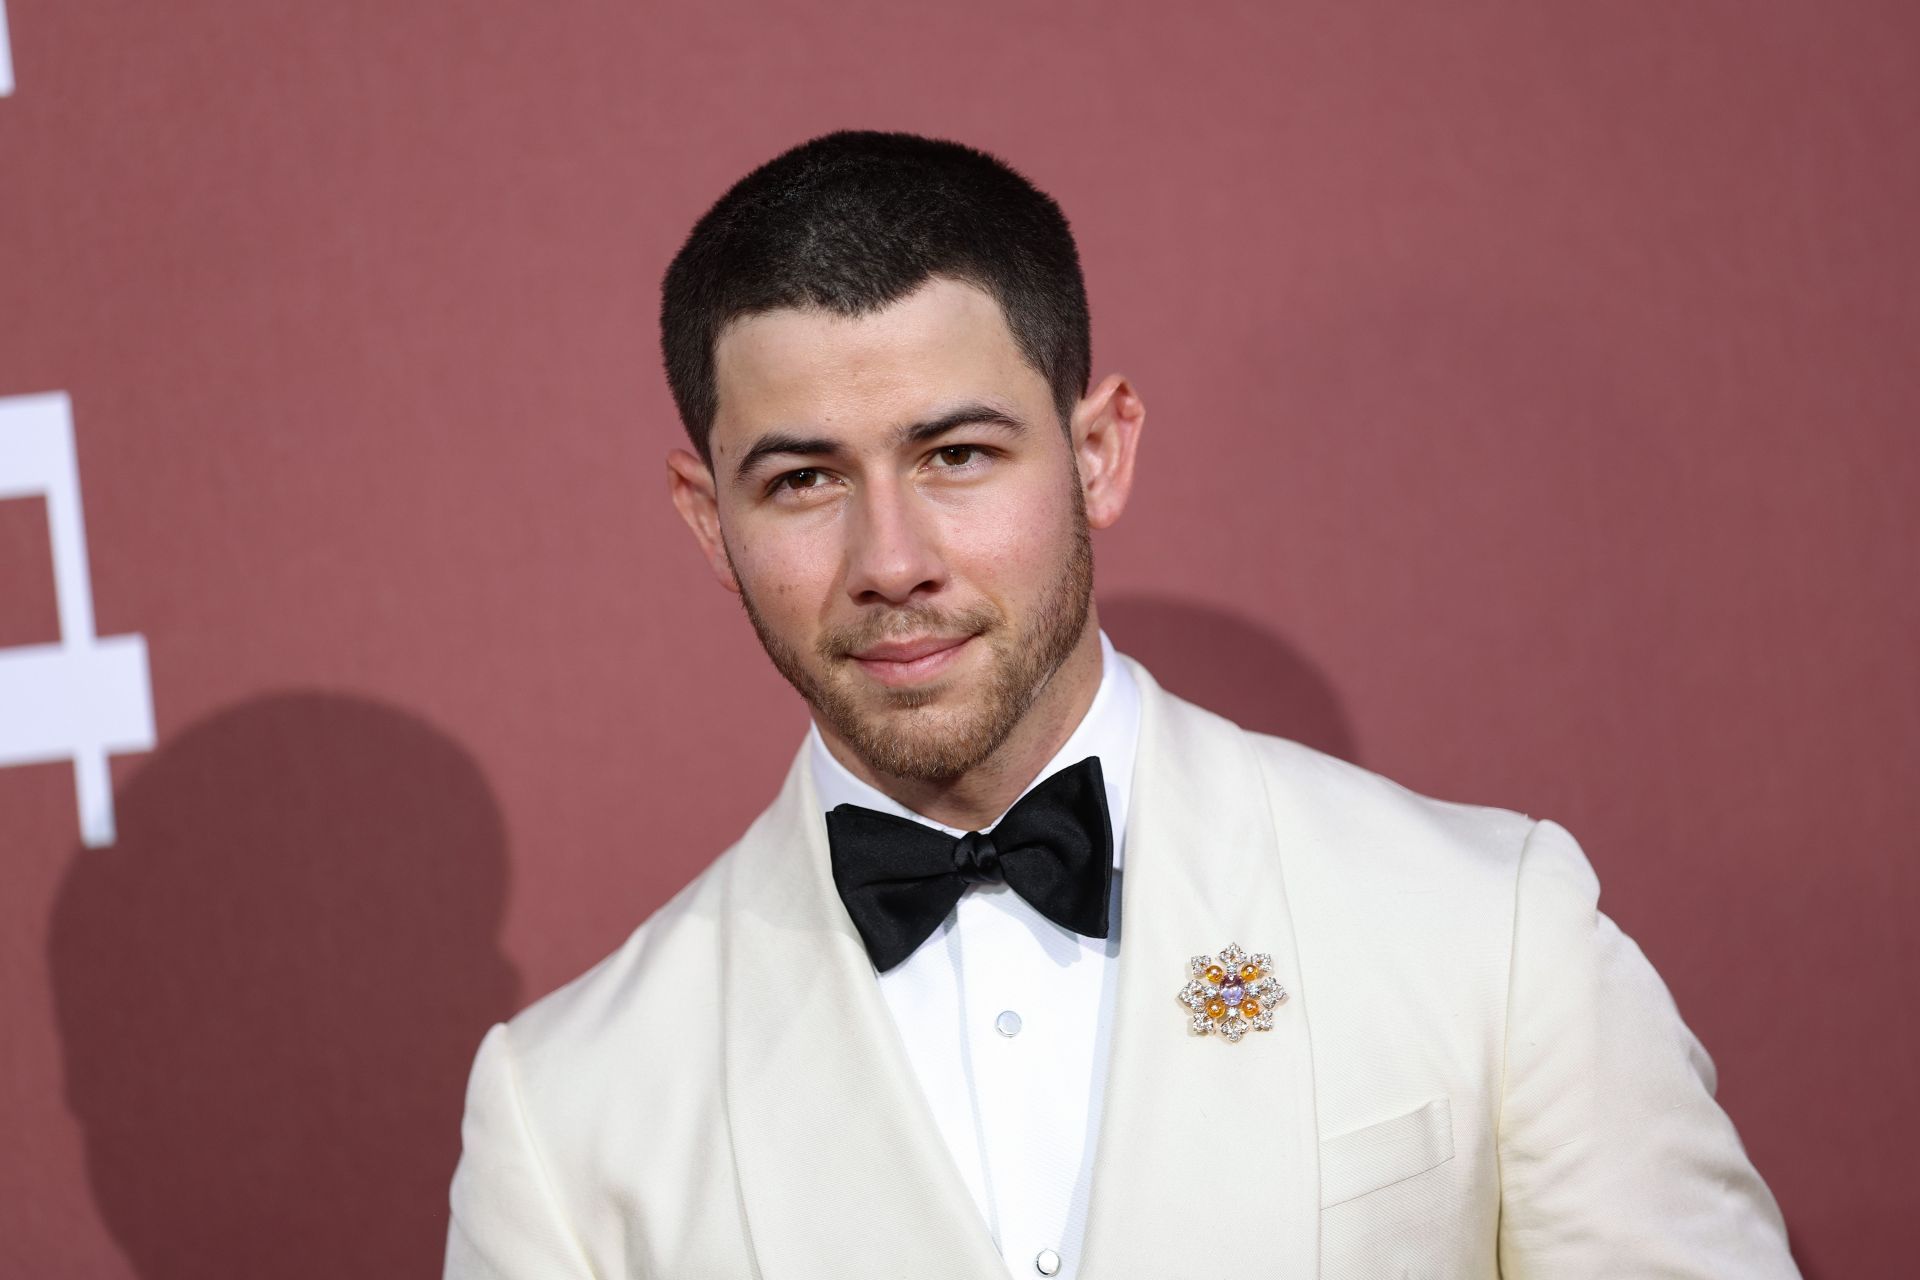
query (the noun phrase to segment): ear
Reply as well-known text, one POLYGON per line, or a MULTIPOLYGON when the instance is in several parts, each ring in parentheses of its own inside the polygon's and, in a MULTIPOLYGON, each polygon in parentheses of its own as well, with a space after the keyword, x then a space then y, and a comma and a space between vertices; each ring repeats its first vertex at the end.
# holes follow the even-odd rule
POLYGON ((692 532, 716 578, 725 589, 738 593, 740 589, 725 548, 718 511, 716 488, 711 469, 697 455, 684 448, 676 448, 667 455, 670 494, 675 507, 692 532))
POLYGON ((1131 492, 1137 448, 1145 420, 1144 403, 1123 375, 1111 374, 1077 403, 1071 419, 1071 439, 1080 476, 1089 526, 1104 530, 1119 519, 1131 492))

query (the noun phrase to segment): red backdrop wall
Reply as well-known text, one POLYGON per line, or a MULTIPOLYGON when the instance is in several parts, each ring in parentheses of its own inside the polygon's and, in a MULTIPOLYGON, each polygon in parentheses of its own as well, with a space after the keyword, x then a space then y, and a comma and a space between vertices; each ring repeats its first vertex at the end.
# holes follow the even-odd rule
MULTIPOLYGON (((1893 1275, 1910 1252, 1920 1037, 1912 1007, 1920 818, 1920 447, 1920 11, 1896 1, 1582 4, 1500 0, 1240 4, 633 4, 6 0, 17 89, 0 101, 0 397, 64 389, 72 400, 99 634, 146 638, 157 744, 111 761, 117 844, 83 848, 68 764, 0 767, 0 1274, 49 1278, 433 1274, 468 1058, 486 1024, 588 966, 728 843, 772 793, 805 719, 668 510, 661 457, 678 431, 656 361, 656 281, 691 221, 732 179, 789 144, 834 126, 891 126, 958 137, 1003 153, 1061 199, 1080 235, 1094 303, 1097 369, 1129 372, 1152 408, 1136 506, 1096 547, 1106 629, 1175 690, 1438 795, 1553 816, 1583 839, 1612 914, 1643 944, 1722 1070, 1721 1097, 1779 1198, 1809 1277, 1893 1275)), ((0 501, 0 647, 57 639, 45 502, 0 501)))

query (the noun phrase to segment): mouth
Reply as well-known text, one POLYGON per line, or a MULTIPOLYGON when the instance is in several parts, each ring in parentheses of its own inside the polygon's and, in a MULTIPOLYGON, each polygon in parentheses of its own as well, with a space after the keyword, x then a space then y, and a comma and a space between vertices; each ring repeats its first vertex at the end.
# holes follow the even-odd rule
POLYGON ((911 685, 938 676, 955 664, 975 637, 970 634, 954 637, 930 637, 877 644, 849 656, 865 674, 879 683, 891 687, 911 685))

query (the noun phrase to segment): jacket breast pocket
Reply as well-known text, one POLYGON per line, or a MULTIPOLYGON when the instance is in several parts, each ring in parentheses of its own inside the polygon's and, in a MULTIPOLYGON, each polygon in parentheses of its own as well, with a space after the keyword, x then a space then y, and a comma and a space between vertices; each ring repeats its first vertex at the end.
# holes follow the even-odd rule
POLYGON ((1322 1140, 1320 1149, 1321 1207, 1326 1209, 1415 1176, 1452 1159, 1454 1151, 1449 1097, 1443 1095, 1432 1099, 1409 1112, 1322 1140))

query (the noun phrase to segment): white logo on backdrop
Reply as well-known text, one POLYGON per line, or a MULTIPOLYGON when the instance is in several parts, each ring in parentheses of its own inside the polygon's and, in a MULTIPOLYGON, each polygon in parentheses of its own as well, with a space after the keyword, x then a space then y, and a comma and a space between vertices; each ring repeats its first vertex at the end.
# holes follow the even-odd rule
POLYGON ((89 848, 111 845, 116 835, 107 755, 152 749, 155 737, 146 643, 140 634, 96 638, 71 407, 64 392, 0 399, 0 500, 44 497, 48 516, 60 637, 58 643, 0 648, 0 766, 73 761, 82 840, 89 848))
POLYGON ((8 28, 5 7, 5 0, 0 0, 0 96, 5 96, 11 93, 14 87, 14 82, 8 28))

